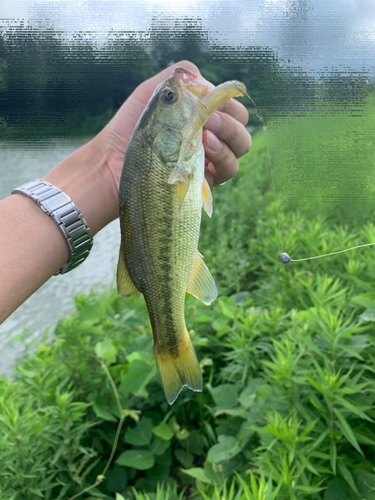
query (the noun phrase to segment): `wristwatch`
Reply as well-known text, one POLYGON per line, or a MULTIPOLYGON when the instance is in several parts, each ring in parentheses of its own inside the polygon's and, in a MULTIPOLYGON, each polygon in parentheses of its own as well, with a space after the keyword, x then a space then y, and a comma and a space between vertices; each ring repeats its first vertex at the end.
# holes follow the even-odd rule
POLYGON ((68 246, 70 254, 68 261, 55 275, 64 274, 79 266, 88 256, 93 245, 93 238, 90 230, 82 214, 76 206, 66 194, 59 189, 48 182, 38 179, 22 185, 12 190, 12 194, 21 194, 31 199, 49 216, 60 229, 63 234, 68 246))

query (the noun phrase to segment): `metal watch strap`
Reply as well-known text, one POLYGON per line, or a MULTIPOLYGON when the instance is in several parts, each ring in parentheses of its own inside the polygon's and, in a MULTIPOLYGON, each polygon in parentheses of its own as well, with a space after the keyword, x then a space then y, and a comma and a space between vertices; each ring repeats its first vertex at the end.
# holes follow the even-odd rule
POLYGON ((93 244, 93 238, 90 230, 84 218, 79 210, 67 195, 57 188, 44 180, 34 180, 18 187, 13 190, 12 194, 21 194, 31 199, 48 215, 49 215, 62 232, 67 243, 70 252, 70 256, 68 261, 55 275, 67 273, 81 264, 88 256, 93 244))

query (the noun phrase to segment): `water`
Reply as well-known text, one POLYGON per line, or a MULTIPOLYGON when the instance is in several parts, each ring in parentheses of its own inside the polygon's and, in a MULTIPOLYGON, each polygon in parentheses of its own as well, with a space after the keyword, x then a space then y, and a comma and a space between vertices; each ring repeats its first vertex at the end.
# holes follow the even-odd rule
MULTIPOLYGON (((22 345, 11 340, 14 335, 20 332, 25 328, 30 328, 29 338, 39 338, 48 326, 54 326, 60 318, 74 309, 73 297, 78 293, 87 293, 95 285, 102 287, 114 282, 120 239, 119 225, 118 221, 114 221, 95 236, 93 249, 88 259, 75 270, 65 275, 53 277, 47 282, 11 315, 0 327, 0 350, 1 354, 0 373, 10 374, 16 358, 22 355, 22 345)), ((40 141, 24 141, 4 142, 0 143, 0 199, 7 197, 13 188, 35 178, 40 178, 63 159, 92 138, 69 139, 63 138, 40 141)))

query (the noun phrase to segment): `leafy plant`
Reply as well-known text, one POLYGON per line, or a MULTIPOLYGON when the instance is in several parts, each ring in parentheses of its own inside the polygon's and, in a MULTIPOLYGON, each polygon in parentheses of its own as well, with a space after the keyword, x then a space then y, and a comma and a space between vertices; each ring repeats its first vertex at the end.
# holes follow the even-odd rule
MULTIPOLYGON (((152 335, 146 308, 140 295, 121 300, 113 288, 75 297, 76 311, 59 322, 53 336, 34 346, 14 370, 14 379, 0 378, 0 496, 11 499, 103 498, 121 500, 147 499, 296 500, 374 499, 375 483, 375 332, 374 252, 366 248, 325 259, 283 266, 276 259, 280 237, 269 183, 262 167, 251 176, 246 158, 237 179, 228 184, 227 192, 216 190, 216 214, 211 226, 203 225, 200 247, 219 284, 220 296, 209 308, 188 295, 186 302, 186 324, 198 352, 205 384, 202 395, 184 390, 172 407, 166 403, 153 356, 152 335)), ((290 228, 285 237, 288 250, 295 255, 321 253, 342 248, 342 242, 352 246, 375 239, 375 227, 369 220, 358 231, 346 226, 333 227, 323 216, 306 218, 297 212, 285 212, 279 204, 281 226, 290 228)), ((263 168, 268 160, 263 138, 254 142, 252 154, 263 168)))

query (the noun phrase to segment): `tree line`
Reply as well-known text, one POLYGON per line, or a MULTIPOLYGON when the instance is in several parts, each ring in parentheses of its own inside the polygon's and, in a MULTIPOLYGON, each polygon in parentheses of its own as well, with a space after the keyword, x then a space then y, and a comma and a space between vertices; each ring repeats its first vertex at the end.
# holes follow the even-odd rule
MULTIPOLYGON (((68 40, 65 33, 50 27, 33 26, 27 23, 0 31, 0 137, 36 134, 64 134, 95 133, 106 123, 137 85, 173 62, 183 59, 187 59, 197 64, 204 76, 216 85, 227 80, 237 79, 245 83, 251 96, 265 115, 286 114, 296 109, 303 103, 313 102, 317 94, 317 80, 303 71, 286 67, 271 48, 249 46, 231 47, 211 40, 199 19, 182 18, 161 20, 155 17, 147 33, 127 32, 109 32, 103 43, 88 34, 77 34, 68 40)), ((328 90, 325 94, 335 96, 340 95, 349 101, 363 97, 365 86, 363 77, 359 83, 356 78, 351 78, 350 82, 341 82, 341 93, 335 90, 340 79, 333 75, 325 84, 328 90)))

